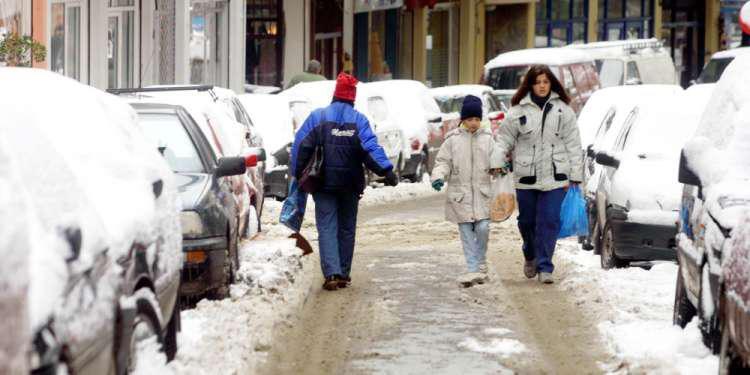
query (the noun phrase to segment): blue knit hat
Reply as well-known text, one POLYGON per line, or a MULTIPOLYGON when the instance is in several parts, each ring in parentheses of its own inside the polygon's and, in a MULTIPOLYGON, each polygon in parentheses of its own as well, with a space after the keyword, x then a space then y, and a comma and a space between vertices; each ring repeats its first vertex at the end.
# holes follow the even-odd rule
POLYGON ((468 118, 475 117, 482 119, 482 104, 481 100, 477 97, 472 95, 468 95, 464 98, 460 114, 460 119, 464 120, 468 118))

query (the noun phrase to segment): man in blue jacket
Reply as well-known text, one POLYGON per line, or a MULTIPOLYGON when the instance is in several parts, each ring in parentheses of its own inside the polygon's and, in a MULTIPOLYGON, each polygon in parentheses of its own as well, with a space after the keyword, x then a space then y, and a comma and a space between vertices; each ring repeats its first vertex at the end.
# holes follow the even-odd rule
POLYGON ((312 112, 298 131, 292 149, 291 169, 296 179, 300 181, 303 171, 312 158, 317 146, 322 146, 323 150, 322 182, 313 195, 319 240, 320 255, 322 271, 325 278, 323 289, 330 290, 345 288, 351 281, 350 274, 354 248, 358 205, 359 199, 365 188, 364 169, 363 165, 379 176, 385 176, 386 185, 396 186, 398 181, 391 164, 372 130, 366 117, 353 108, 356 92, 357 78, 342 72, 337 79, 332 103, 327 107, 318 109, 312 112))

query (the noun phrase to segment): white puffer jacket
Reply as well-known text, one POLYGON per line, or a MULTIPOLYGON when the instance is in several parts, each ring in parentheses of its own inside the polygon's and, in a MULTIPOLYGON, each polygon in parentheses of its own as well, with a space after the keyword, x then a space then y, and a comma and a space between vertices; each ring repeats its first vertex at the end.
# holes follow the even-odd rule
POLYGON ((489 170, 493 168, 500 168, 503 164, 503 158, 498 157, 497 148, 490 131, 481 127, 474 134, 462 127, 447 133, 444 143, 440 147, 432 173, 432 182, 441 179, 447 183, 446 220, 456 223, 471 222, 489 218, 490 192, 490 179, 489 170))
POLYGON ((571 108, 560 99, 558 94, 552 92, 546 105, 547 115, 543 117, 543 110, 532 101, 529 94, 519 104, 511 108, 506 120, 502 124, 496 136, 499 150, 504 154, 512 150, 513 174, 515 178, 516 188, 548 191, 567 186, 570 181, 581 182, 583 171, 583 153, 575 114, 571 108))

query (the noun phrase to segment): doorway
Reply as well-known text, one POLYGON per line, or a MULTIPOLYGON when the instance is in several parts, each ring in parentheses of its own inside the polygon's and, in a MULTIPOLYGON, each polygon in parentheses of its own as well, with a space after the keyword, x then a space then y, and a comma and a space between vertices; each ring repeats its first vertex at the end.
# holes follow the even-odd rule
POLYGON ((662 35, 670 49, 679 77, 680 84, 684 87, 689 86, 691 81, 697 78, 705 62, 705 4, 703 0, 663 0, 662 26, 663 30, 662 35))

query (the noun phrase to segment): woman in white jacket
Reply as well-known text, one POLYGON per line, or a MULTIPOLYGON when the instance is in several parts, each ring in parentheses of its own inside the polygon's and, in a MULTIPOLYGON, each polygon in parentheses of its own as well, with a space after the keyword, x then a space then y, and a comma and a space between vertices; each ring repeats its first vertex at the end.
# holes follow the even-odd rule
POLYGON ((505 154, 511 151, 519 211, 518 224, 523 240, 523 251, 525 259, 524 272, 529 279, 539 275, 539 281, 549 284, 553 282, 552 275, 554 268, 552 258, 560 226, 560 208, 568 186, 582 182, 582 149, 575 114, 569 106, 570 99, 561 84, 546 65, 531 66, 511 102, 512 106, 496 137, 499 151, 505 154))
POLYGON ((488 281, 486 260, 485 256, 489 234, 490 180, 490 173, 502 166, 502 158, 497 158, 497 165, 491 165, 495 143, 489 130, 481 127, 482 104, 480 99, 469 94, 464 100, 461 111, 461 125, 456 129, 448 133, 438 153, 432 173, 432 187, 439 192, 447 180, 446 220, 458 224, 468 269, 468 273, 459 277, 459 284, 466 287, 488 281))

